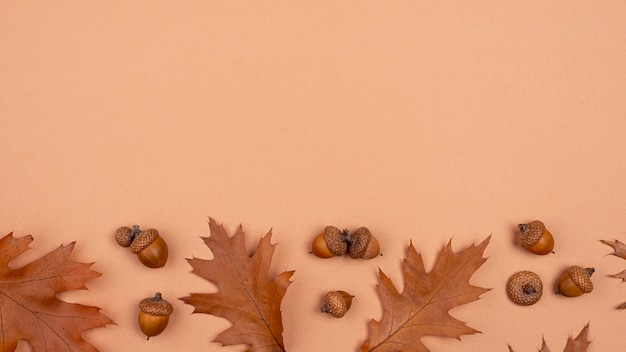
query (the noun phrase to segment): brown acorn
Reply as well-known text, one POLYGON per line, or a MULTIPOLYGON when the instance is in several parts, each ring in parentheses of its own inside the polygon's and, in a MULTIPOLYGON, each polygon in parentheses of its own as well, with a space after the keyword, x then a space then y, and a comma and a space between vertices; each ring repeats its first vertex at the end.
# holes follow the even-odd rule
POLYGON ((326 294, 323 305, 321 308, 321 312, 330 314, 336 318, 340 318, 344 316, 351 306, 352 300, 355 297, 344 291, 331 291, 326 294))
POLYGON ((129 247, 131 244, 134 238, 139 231, 138 226, 134 226, 133 229, 123 226, 116 230, 115 235, 115 239, 118 244, 123 247, 129 247))
POLYGON ((133 240, 130 246, 131 252, 137 255, 139 260, 146 266, 152 268, 158 268, 162 267, 166 264, 168 257, 168 249, 167 245, 156 229, 149 229, 144 231, 140 231, 133 240))
POLYGON ((368 228, 364 227, 361 227, 349 235, 348 246, 348 253, 351 258, 356 259, 360 258, 365 259, 370 259, 380 255, 380 246, 378 241, 375 236, 373 236, 368 228))
POLYGON ((331 226, 326 226, 323 233, 321 233, 315 237, 312 243, 311 252, 312 253, 321 258, 328 258, 336 256, 341 256, 346 253, 348 246, 347 242, 348 230, 341 231, 337 227, 331 226))
POLYGON ((140 309, 138 317, 138 323, 141 330, 147 337, 148 341, 150 337, 152 337, 162 333, 168 324, 170 315, 173 311, 173 306, 167 301, 163 299, 160 292, 157 292, 154 297, 146 298, 140 301, 139 306, 140 309))
POLYGON ((595 272, 595 268, 583 268, 575 265, 570 267, 560 276, 557 286, 556 293, 569 297, 576 297, 586 293, 590 293, 593 289, 593 284, 590 277, 595 272))
POLYGON ((524 306, 532 305, 539 301, 542 295, 543 286, 540 277, 535 273, 528 271, 521 271, 512 275, 507 282, 507 293, 510 299, 516 304, 524 306))
POLYGON ((552 234, 547 230, 542 222, 537 219, 526 224, 519 224, 518 226, 521 232, 519 239, 522 247, 527 249, 536 254, 543 255, 553 252, 554 245, 555 243, 552 234))

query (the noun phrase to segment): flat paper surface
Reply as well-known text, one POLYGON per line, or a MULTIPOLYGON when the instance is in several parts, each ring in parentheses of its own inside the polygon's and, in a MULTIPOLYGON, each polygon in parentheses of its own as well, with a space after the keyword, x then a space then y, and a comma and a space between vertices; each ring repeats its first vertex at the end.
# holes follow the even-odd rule
POLYGON ((356 351, 367 336, 367 323, 382 316, 375 288, 379 268, 401 287, 400 264, 411 239, 429 267, 450 237, 455 251, 493 235, 485 254, 489 258, 472 279, 472 284, 493 289, 477 301, 451 310, 452 315, 483 333, 455 339, 424 338, 431 351, 505 351, 509 342, 516 351, 536 351, 543 335, 552 351, 562 351, 568 335, 575 335, 589 322, 590 351, 616 351, 626 344, 623 331, 626 315, 613 308, 626 300, 626 285, 608 276, 626 269, 626 261, 608 254, 613 250, 598 240, 626 239, 626 6, 620 1, 527 3, 511 2, 381 2, 369 1, 185 2, 175 1, 35 2, 7 1, 0 3, 0 234, 34 235, 33 249, 13 263, 20 266, 61 245, 76 241, 73 259, 92 263, 103 276, 88 282, 89 291, 63 293, 63 300, 99 306, 117 325, 90 331, 83 336, 102 351, 244 351, 243 346, 223 347, 210 341, 230 325, 227 321, 198 313, 178 299, 194 292, 214 292, 216 287, 192 274, 185 258, 212 258, 200 237, 209 235, 208 216, 222 223, 231 234, 242 223, 251 249, 271 228, 276 246, 271 273, 296 270, 282 305, 287 352, 356 351), (368 261, 354 261, 348 257, 323 260, 308 254, 311 239, 327 225, 353 229, 366 225, 378 237, 384 256, 368 261), (115 228, 135 224, 158 229, 170 247, 170 259, 163 269, 148 269, 112 239, 115 228), (146 341, 136 324, 137 303, 159 291, 176 309, 165 332, 146 341), (519 269, 538 272, 547 289, 540 303, 521 308, 508 301, 504 284, 519 269), (542 219, 556 239, 556 254, 538 257, 516 246, 517 223, 542 219), (550 293, 561 271, 573 264, 596 268, 593 293, 571 300, 550 293), (318 312, 324 293, 330 290, 344 290, 356 295, 351 311, 339 320, 318 312))

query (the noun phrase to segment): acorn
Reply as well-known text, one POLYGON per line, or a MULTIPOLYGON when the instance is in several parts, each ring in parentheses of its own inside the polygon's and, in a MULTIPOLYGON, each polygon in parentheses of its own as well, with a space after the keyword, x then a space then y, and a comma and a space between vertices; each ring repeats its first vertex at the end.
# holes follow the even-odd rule
POLYGON ((546 229, 544 223, 538 220, 534 220, 526 224, 519 224, 518 226, 521 232, 520 237, 520 243, 522 247, 527 249, 536 254, 543 255, 553 252, 554 244, 554 239, 551 233, 546 229))
POLYGON ((543 284, 540 278, 536 273, 529 271, 519 271, 510 277, 507 283, 507 293, 510 299, 515 303, 519 305, 526 306, 532 305, 539 301, 542 295, 543 284))
POLYGON ((167 245, 156 229, 151 228, 144 231, 140 231, 135 237, 130 245, 130 249, 132 253, 136 254, 141 263, 150 268, 158 268, 162 267, 166 264, 168 257, 168 249, 167 245))
POLYGON ((321 310, 322 313, 328 313, 336 318, 340 318, 344 316, 351 306, 352 300, 355 297, 344 291, 331 291, 326 294, 321 310))
POLYGON ((333 226, 326 226, 323 232, 315 237, 312 243, 311 253, 312 253, 321 258, 327 258, 344 255, 347 251, 348 247, 347 239, 349 231, 345 229, 342 231, 333 226))
POLYGON ((356 259, 360 258, 365 259, 370 259, 380 255, 380 246, 378 241, 375 236, 373 236, 368 228, 364 227, 361 227, 349 235, 348 244, 348 253, 351 258, 356 259))
POLYGON ((123 226, 116 230, 115 235, 115 239, 118 244, 123 247, 129 247, 131 244, 134 238, 139 231, 138 226, 134 226, 133 229, 123 226))
POLYGON ((595 268, 584 268, 575 265, 569 267, 560 277, 557 286, 556 293, 561 294, 567 297, 576 297, 586 293, 590 293, 593 289, 593 284, 591 280, 591 275, 595 272, 595 268))
POLYGON ((145 298, 140 301, 139 306, 138 324, 142 332, 147 336, 147 341, 151 337, 162 333, 168 324, 170 315, 173 311, 173 306, 167 301, 163 299, 161 293, 157 292, 154 297, 145 298))

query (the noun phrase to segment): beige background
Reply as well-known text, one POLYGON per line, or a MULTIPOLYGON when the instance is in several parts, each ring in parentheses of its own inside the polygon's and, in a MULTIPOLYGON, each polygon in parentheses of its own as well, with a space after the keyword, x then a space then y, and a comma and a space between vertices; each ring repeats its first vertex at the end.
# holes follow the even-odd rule
POLYGON ((62 294, 63 299, 98 306, 118 324, 90 331, 84 336, 102 351, 243 351, 242 346, 222 347, 210 341, 230 324, 214 316, 196 314, 178 299, 192 292, 214 292, 215 286, 193 275, 184 257, 212 258, 199 237, 208 235, 208 215, 232 230, 243 223, 250 248, 271 228, 277 247, 271 271, 296 270, 283 304, 284 340, 289 352, 355 351, 366 337, 368 320, 381 318, 381 309, 375 290, 379 267, 401 286, 400 264, 411 239, 431 267, 438 250, 451 238, 457 251, 492 234, 486 261, 471 282, 492 289, 480 300, 454 309, 451 313, 483 333, 457 339, 425 338, 432 351, 506 351, 509 342, 519 351, 536 351, 543 335, 554 352, 563 349, 567 337, 590 323, 591 351, 623 351, 625 314, 612 308, 626 299, 626 285, 606 276, 626 269, 626 261, 613 256, 598 239, 626 239, 626 118, 626 5, 620 1, 543 2, 491 1, 456 2, 296 1, 250 2, 169 1, 1 1, 0 6, 0 232, 34 236, 33 249, 16 261, 19 266, 69 242, 77 241, 73 259, 92 263, 103 276, 88 282, 89 290, 62 294), (537 305, 524 308, 511 304, 503 291, 507 278, 518 269, 536 270, 550 289, 561 270, 571 264, 596 267, 594 293, 571 300, 547 293, 537 305), (367 225, 380 240, 385 256, 369 261, 353 261, 348 258, 318 259, 308 254, 310 239, 327 224, 351 228, 367 225), (118 226, 136 224, 159 229, 171 248, 167 267, 157 270, 145 269, 129 251, 116 245, 111 235, 118 226), (160 290, 176 307, 167 331, 146 342, 135 323, 138 301, 160 290), (513 245, 517 222, 542 219, 557 238, 556 254, 538 258, 513 245), (318 313, 322 295, 329 289, 345 289, 358 296, 352 310, 340 320, 318 313))

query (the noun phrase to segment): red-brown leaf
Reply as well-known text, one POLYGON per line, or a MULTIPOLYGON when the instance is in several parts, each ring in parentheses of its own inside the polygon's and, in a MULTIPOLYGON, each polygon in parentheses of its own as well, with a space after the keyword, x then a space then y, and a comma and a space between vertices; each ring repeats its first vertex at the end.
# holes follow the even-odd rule
MULTIPOLYGON (((586 338, 588 338, 588 332, 589 324, 587 324, 581 331, 578 336, 574 339, 570 336, 568 339, 567 344, 563 352, 587 352, 590 341, 586 338)), ((542 348, 538 352, 550 352, 544 339, 542 339, 542 348)), ((510 345, 509 348, 510 352, 515 352, 510 345)))
POLYGON ((33 240, 32 236, 14 238, 11 233, 0 239, 0 351, 15 351, 20 338, 29 341, 34 351, 98 351, 80 336, 83 331, 113 323, 109 318, 100 313, 100 308, 67 303, 56 298, 56 293, 71 290, 87 289, 84 283, 89 279, 102 275, 89 269, 92 264, 73 262, 69 258, 75 243, 60 247, 44 256, 18 269, 12 269, 8 266, 9 262, 28 250, 28 246, 33 240))
POLYGON ((246 344, 249 352, 262 352, 285 351, 282 334, 283 328, 280 306, 294 271, 283 272, 272 280, 269 279, 269 271, 275 245, 271 244, 271 232, 261 238, 254 254, 248 255, 245 243, 245 234, 241 225, 233 237, 229 237, 223 226, 210 219, 209 223, 211 235, 202 239, 215 255, 213 260, 188 259, 193 273, 215 284, 220 291, 216 293, 194 293, 180 299, 194 307, 194 313, 205 313, 225 318, 232 322, 233 326, 220 333, 215 340, 225 345, 246 344))
POLYGON ((609 241, 605 240, 599 240, 603 243, 613 248, 614 251, 611 254, 626 260, 626 245, 618 240, 609 241))
POLYGON ((383 308, 383 315, 380 321, 371 320, 369 327, 369 336, 361 347, 361 352, 385 352, 402 351, 425 352, 429 351, 421 341, 423 336, 438 336, 454 338, 478 332, 447 313, 453 308, 476 300, 489 289, 477 287, 469 284, 469 280, 474 273, 486 260, 482 255, 489 241, 489 237, 480 244, 454 254, 450 241, 441 251, 431 272, 426 272, 422 257, 411 243, 407 251, 407 258, 403 261, 404 289, 400 294, 389 278, 380 270, 378 292, 383 308))
MULTIPOLYGON (((613 248, 614 251, 611 254, 626 260, 626 244, 625 244, 618 240, 609 241, 605 240, 601 240, 599 241, 613 248)), ((626 282, 626 270, 620 271, 620 273, 609 275, 609 277, 617 278, 622 280, 622 282, 626 282)), ((617 306, 616 309, 622 310, 626 308, 626 302, 617 306)))

